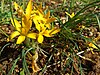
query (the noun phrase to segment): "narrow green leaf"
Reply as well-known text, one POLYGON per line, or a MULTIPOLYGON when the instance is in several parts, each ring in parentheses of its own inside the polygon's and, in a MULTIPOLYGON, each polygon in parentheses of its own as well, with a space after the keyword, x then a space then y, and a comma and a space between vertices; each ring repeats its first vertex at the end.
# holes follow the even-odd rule
POLYGON ((95 15, 98 23, 99 30, 100 32, 100 21, 97 15, 95 15))
POLYGON ((14 61, 13 65, 7 75, 11 75, 13 73, 13 69, 14 70, 18 60, 20 59, 20 56, 14 61))

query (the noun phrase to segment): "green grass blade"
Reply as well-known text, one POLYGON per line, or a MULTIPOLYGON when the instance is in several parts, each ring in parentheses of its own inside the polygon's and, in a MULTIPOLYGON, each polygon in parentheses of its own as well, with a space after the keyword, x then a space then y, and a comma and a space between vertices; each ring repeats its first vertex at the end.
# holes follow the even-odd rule
POLYGON ((14 61, 13 65, 7 75, 11 75, 12 74, 15 67, 17 63, 17 62, 20 58, 20 56, 14 61))
POLYGON ((7 45, 6 43, 0 51, 0 57, 2 52, 6 46, 10 45, 10 43, 7 43, 7 45))
POLYGON ((99 32, 100 30, 100 21, 97 15, 95 15, 98 23, 99 32))
POLYGON ((30 75, 30 73, 28 69, 28 68, 25 57, 25 50, 22 50, 22 63, 23 61, 22 65, 23 63, 23 68, 26 74, 29 75, 30 75))
POLYGON ((2 0, 1 3, 1 13, 3 13, 4 9, 4 0, 2 0))
POLYGON ((3 31, 0 27, 0 31, 7 37, 10 37, 3 31))

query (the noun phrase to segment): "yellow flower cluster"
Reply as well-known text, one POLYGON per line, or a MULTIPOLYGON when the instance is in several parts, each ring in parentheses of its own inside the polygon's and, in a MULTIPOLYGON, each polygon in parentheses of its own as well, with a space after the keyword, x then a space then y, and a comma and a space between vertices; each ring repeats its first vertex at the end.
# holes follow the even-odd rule
POLYGON ((34 39, 38 39, 36 40, 40 43, 42 43, 44 39, 44 35, 46 37, 52 37, 52 36, 60 31, 60 29, 55 27, 51 27, 51 24, 49 24, 55 20, 55 18, 50 18, 50 11, 47 12, 47 14, 44 14, 44 10, 42 6, 42 3, 38 8, 35 4, 33 8, 32 7, 32 0, 30 0, 26 8, 25 13, 22 8, 23 7, 21 7, 15 2, 14 1, 15 10, 17 11, 18 15, 22 17, 22 19, 21 23, 14 18, 13 20, 11 17, 11 21, 16 30, 16 31, 13 32, 10 36, 9 40, 13 39, 14 37, 18 36, 18 38, 16 44, 18 44, 22 43, 25 39, 27 37, 34 39), (34 22, 36 30, 38 31, 36 32, 30 32, 30 30, 32 26, 32 22, 34 22))

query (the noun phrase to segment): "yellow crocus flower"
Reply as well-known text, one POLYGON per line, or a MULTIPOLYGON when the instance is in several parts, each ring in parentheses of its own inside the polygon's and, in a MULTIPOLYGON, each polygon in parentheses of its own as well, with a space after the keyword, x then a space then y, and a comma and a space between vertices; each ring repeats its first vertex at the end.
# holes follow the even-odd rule
MULTIPOLYGON (((33 15, 32 19, 33 17, 33 21, 37 30, 40 31, 40 27, 44 27, 44 26, 46 23, 46 19, 45 19, 43 14, 42 14, 38 11, 33 15)), ((46 27, 48 27, 47 25, 46 27)), ((50 27, 50 26, 49 25, 49 27, 50 27)))
MULTIPOLYGON (((16 19, 12 20, 11 18, 11 21, 16 30, 17 31, 15 31, 11 34, 9 39, 11 40, 12 39, 17 36, 18 36, 18 38, 16 44, 18 44, 22 43, 25 39, 27 37, 34 39, 36 39, 36 33, 29 33, 29 28, 23 26, 27 25, 26 26, 28 25, 24 24, 23 20, 22 22, 22 26, 16 19)), ((32 21, 27 22, 30 24, 31 27, 32 22, 31 24, 32 21)))
POLYGON ((42 28, 47 27, 49 30, 51 28, 50 23, 54 21, 55 20, 57 19, 55 18, 50 18, 50 11, 47 12, 47 14, 44 14, 44 10, 42 8, 42 3, 38 8, 35 4, 35 7, 33 11, 32 12, 33 15, 32 16, 33 20, 35 24, 36 29, 39 31, 40 31, 42 26, 42 28))
POLYGON ((55 34, 61 30, 59 29, 54 29, 56 28, 51 29, 51 27, 50 23, 54 21, 56 19, 54 18, 50 18, 50 11, 47 11, 49 12, 45 15, 42 14, 38 12, 38 15, 33 16, 33 20, 35 24, 36 29, 39 31, 38 38, 37 39, 39 43, 42 43, 44 39, 44 37, 42 36, 51 37, 53 36, 51 35, 55 34), (40 14, 40 15, 39 16, 39 14, 40 14), (55 32, 56 33, 54 33, 54 32, 55 32))
POLYGON ((36 7, 32 12, 33 16, 32 14, 33 21, 35 25, 35 26, 39 33, 38 32, 37 41, 40 43, 42 43, 44 39, 44 36, 48 37, 52 37, 54 33, 55 34, 57 33, 61 30, 57 28, 52 28, 50 23, 54 21, 56 18, 50 18, 50 11, 47 12, 47 14, 44 14, 44 10, 42 8, 42 4, 40 7, 36 7))
POLYGON ((28 4, 25 12, 24 12, 20 6, 15 2, 14 1, 15 8, 18 13, 19 15, 20 13, 20 17, 22 14, 22 22, 21 23, 23 24, 21 24, 15 19, 13 20, 12 18, 11 21, 13 26, 15 27, 16 31, 13 32, 10 36, 10 40, 17 36, 19 36, 17 40, 16 44, 18 44, 22 43, 25 39, 25 37, 30 37, 28 38, 36 39, 36 33, 29 33, 29 29, 31 28, 32 24, 31 17, 32 5, 32 1, 30 0, 28 4))
POLYGON ((51 27, 50 23, 54 21, 55 20, 57 19, 55 18, 50 18, 50 11, 47 11, 49 12, 45 15, 44 15, 39 12, 38 13, 37 11, 38 15, 34 15, 33 18, 33 20, 35 24, 36 29, 39 31, 42 29, 40 28, 44 29, 45 27, 49 29, 51 28, 51 27))

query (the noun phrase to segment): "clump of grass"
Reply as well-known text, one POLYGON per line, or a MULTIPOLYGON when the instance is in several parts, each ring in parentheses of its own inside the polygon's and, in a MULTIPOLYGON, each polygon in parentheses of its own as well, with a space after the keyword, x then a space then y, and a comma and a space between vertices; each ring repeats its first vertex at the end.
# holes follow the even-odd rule
POLYGON ((1 0, 0 9, 0 24, 10 24, 9 20, 10 21, 9 17, 10 19, 11 15, 9 8, 8 10, 9 7, 9 4, 6 3, 9 3, 4 0, 1 0), (7 4, 7 5, 6 6, 6 4, 7 4))

